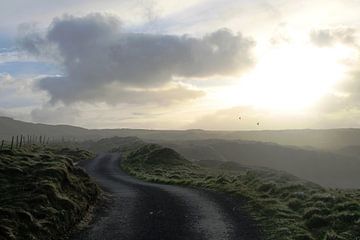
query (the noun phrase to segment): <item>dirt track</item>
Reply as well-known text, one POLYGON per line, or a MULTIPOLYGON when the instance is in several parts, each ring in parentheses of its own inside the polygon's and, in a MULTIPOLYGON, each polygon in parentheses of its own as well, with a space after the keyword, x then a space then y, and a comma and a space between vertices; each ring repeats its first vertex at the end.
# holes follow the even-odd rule
POLYGON ((72 237, 73 240, 116 240, 176 240, 180 239, 189 240, 193 239, 200 240, 204 239, 219 240, 255 240, 260 239, 257 228, 253 224, 249 217, 241 210, 242 201, 228 196, 224 194, 201 190, 169 185, 148 183, 136 179, 121 171, 119 167, 121 159, 115 154, 104 154, 82 165, 87 171, 105 190, 111 194, 111 200, 106 208, 102 209, 97 215, 94 222, 86 229, 72 237))

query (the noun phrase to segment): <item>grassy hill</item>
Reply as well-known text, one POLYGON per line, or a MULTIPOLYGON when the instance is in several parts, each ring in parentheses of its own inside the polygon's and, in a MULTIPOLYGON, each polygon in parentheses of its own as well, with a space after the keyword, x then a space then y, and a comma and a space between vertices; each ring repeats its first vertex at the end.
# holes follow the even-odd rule
POLYGON ((317 150, 309 150, 291 146, 287 146, 270 143, 243 141, 237 140, 209 139, 205 140, 179 141, 154 141, 167 147, 173 148, 188 159, 194 161, 208 160, 227 161, 237 162, 243 165, 266 167, 290 173, 299 177, 328 187, 349 188, 360 188, 360 159, 354 155, 360 149, 355 147, 349 148, 338 153, 334 153, 317 150))
POLYGON ((128 156, 132 163, 154 166, 155 165, 169 165, 173 166, 180 165, 188 165, 192 163, 186 159, 174 150, 170 148, 163 147, 157 144, 146 144, 142 146, 131 152, 128 156))
POLYGON ((94 156, 87 151, 68 149, 56 149, 33 146, 19 150, 0 150, 0 240, 21 240, 42 239, 46 240, 57 239, 64 239, 86 214, 99 197, 100 191, 96 184, 92 182, 88 175, 81 169, 75 166, 74 162, 88 159, 94 156))
POLYGON ((267 240, 344 240, 355 239, 360 236, 360 190, 337 190, 324 188, 318 185, 300 179, 284 172, 261 168, 254 168, 231 162, 220 162, 213 160, 208 161, 204 160, 200 162, 202 166, 188 161, 180 154, 173 150, 164 154, 158 149, 169 149, 155 144, 148 144, 123 153, 126 160, 122 164, 123 169, 135 176, 146 181, 193 186, 226 192, 247 199, 247 209, 258 222, 265 234, 267 240))

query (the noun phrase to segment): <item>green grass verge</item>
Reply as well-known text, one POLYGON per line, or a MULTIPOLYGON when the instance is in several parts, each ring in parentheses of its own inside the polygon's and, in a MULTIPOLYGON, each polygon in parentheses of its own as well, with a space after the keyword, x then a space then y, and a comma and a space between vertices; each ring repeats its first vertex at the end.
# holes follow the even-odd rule
POLYGON ((258 223, 264 234, 265 239, 272 240, 354 240, 360 237, 360 190, 347 190, 325 189, 315 184, 301 180, 291 175, 282 172, 266 169, 243 167, 235 163, 224 163, 211 168, 197 165, 188 161, 173 150, 154 144, 145 144, 131 151, 127 148, 123 153, 126 160, 122 162, 122 168, 130 174, 138 178, 148 181, 161 183, 185 185, 206 188, 229 193, 246 199, 248 203, 245 207, 258 223))
POLYGON ((35 239, 62 239, 71 232, 75 225, 81 221, 100 196, 100 191, 96 184, 92 182, 88 175, 81 169, 74 166, 74 162, 91 158, 93 155, 86 151, 80 150, 48 148, 34 146, 11 151, 11 150, 0 151, 0 239, 24 239, 28 240, 35 239))

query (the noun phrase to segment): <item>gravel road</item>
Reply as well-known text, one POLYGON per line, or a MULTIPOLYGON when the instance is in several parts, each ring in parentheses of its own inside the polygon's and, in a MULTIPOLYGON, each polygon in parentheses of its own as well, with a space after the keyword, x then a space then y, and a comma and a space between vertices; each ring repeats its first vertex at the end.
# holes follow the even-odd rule
POLYGON ((202 190, 170 185, 149 183, 134 178, 123 172, 119 167, 121 159, 117 154, 102 154, 92 160, 81 164, 87 171, 110 196, 109 202, 98 211, 94 221, 84 230, 75 234, 71 239, 76 240, 174 240, 182 239, 187 240, 256 240, 261 239, 258 230, 249 217, 240 207, 245 203, 240 199, 231 197, 225 194, 202 190))

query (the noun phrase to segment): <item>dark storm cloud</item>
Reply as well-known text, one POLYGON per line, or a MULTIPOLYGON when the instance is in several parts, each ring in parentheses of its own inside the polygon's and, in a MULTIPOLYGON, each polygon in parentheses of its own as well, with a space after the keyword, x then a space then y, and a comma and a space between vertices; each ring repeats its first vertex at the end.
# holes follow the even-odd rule
POLYGON ((336 28, 332 29, 323 29, 313 30, 310 34, 310 38, 312 42, 316 45, 320 47, 328 47, 338 42, 345 44, 349 44, 350 45, 355 44, 355 29, 351 28, 336 28))
MULTIPOLYGON (((23 47, 32 53, 43 55, 54 55, 42 49, 52 49, 44 46, 52 45, 57 49, 57 53, 61 58, 60 62, 64 70, 64 76, 46 77, 39 82, 39 86, 50 94, 54 102, 61 100, 66 103, 85 100, 81 96, 97 98, 104 98, 103 87, 115 83, 125 87, 149 88, 160 87, 170 82, 175 76, 186 77, 207 77, 215 75, 226 75, 239 74, 252 64, 251 50, 254 45, 254 41, 243 37, 240 33, 235 34, 225 28, 208 34, 200 38, 191 37, 187 35, 161 35, 124 32, 118 19, 112 16, 97 14, 91 14, 84 17, 65 16, 54 20, 43 38, 31 33, 24 36, 21 41, 23 47)), ((189 96, 198 96, 191 93, 189 96)))

